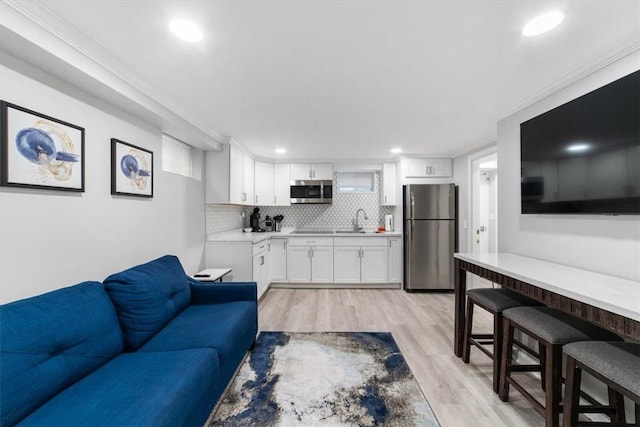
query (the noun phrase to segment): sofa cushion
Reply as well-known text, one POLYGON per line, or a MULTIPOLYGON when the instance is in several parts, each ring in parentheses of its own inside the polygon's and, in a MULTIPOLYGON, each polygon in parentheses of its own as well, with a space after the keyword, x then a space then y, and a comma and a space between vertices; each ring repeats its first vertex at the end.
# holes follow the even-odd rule
POLYGON ((1 392, 0 407, 0 425, 13 425, 61 391, 122 352, 123 340, 114 308, 102 285, 97 282, 85 282, 80 284, 0 306, 0 388, 1 392))
POLYGON ((249 346, 255 338, 257 330, 256 302, 239 301, 238 302, 204 305, 191 305, 176 317, 144 346, 138 351, 160 351, 207 347, 216 349, 219 354, 221 367, 225 370, 228 365, 238 363, 244 356, 249 346))
POLYGON ((203 395, 210 395, 218 381, 219 367, 217 352, 212 349, 193 349, 181 351, 152 353, 124 353, 61 393, 25 419, 21 425, 28 426, 168 426, 203 425, 215 402, 212 398, 206 400, 206 407, 199 411, 201 419, 190 419, 203 395))
POLYGON ((189 304, 190 298, 190 292, 189 281, 177 257, 168 255, 110 276, 103 282, 116 308, 124 336, 125 349, 134 350, 143 345, 177 314, 189 304))

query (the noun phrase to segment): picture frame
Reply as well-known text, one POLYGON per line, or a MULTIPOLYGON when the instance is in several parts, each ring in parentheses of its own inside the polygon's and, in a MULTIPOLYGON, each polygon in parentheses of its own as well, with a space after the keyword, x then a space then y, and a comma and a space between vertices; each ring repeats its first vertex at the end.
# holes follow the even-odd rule
POLYGON ((1 186, 78 192, 84 192, 85 184, 85 129, 78 126, 5 101, 0 101, 0 152, 1 156, 0 177, 1 186))
POLYGON ((112 137, 111 142, 111 195, 122 195, 151 198, 153 197, 153 152, 112 137))

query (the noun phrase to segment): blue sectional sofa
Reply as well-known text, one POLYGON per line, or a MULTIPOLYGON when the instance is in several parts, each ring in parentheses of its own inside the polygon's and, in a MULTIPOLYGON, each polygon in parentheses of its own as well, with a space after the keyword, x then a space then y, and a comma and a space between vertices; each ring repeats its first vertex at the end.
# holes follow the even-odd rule
POLYGON ((190 279, 175 256, 166 256, 110 276, 103 282, 86 282, 31 298, 0 306, 0 425, 75 426, 202 426, 253 343, 257 333, 256 283, 231 283, 201 284, 190 279))

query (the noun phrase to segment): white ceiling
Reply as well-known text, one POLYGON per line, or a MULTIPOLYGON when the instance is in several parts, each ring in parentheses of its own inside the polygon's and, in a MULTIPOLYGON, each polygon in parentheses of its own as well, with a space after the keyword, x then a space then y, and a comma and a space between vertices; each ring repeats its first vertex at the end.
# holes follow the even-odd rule
POLYGON ((49 0, 42 2, 57 17, 50 22, 67 21, 59 31, 74 35, 70 42, 80 47, 92 46, 90 54, 105 60, 110 70, 210 133, 232 136, 259 157, 296 159, 390 159, 389 148, 399 145, 407 155, 454 156, 496 140, 496 121, 566 84, 610 58, 640 46, 640 1, 233 1, 49 0), (545 11, 560 9, 566 13, 563 23, 552 32, 528 39, 519 33, 526 21, 545 11), (190 19, 204 28, 204 41, 193 45, 176 39, 168 30, 168 20, 175 18, 190 19), (273 153, 277 146, 289 150, 283 157, 273 153))

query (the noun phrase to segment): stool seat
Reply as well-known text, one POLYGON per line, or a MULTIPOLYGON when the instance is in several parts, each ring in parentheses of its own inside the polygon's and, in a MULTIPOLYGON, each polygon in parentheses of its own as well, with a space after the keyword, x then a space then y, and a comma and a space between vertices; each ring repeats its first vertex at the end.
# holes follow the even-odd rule
POLYGON ((467 296, 476 303, 490 310, 495 313, 498 313, 510 308, 522 306, 536 306, 542 304, 524 295, 508 289, 502 288, 480 288, 478 289, 471 289, 466 292, 467 296))
POLYGON ((503 316, 511 320, 527 331, 535 335, 547 343, 554 345, 560 345, 580 341, 598 340, 605 341, 614 341, 620 339, 617 335, 598 326, 592 324, 568 314, 549 307, 539 306, 534 307, 518 307, 507 309, 503 312, 503 316))
POLYGON ((604 380, 618 385, 627 391, 631 394, 635 395, 635 400, 640 399, 640 344, 625 342, 615 342, 588 341, 584 342, 577 342, 565 345, 562 350, 568 355, 572 357, 580 364, 598 373, 604 380))
MULTIPOLYGON (((616 334, 571 315, 549 307, 517 307, 504 310, 502 314, 504 323, 503 328, 504 334, 502 352, 502 362, 499 395, 502 401, 508 401, 510 385, 518 391, 530 402, 537 411, 545 416, 545 427, 559 427, 559 414, 564 411, 562 404, 562 385, 563 345, 573 342, 598 340, 607 341, 622 341, 616 334), (513 364, 512 351, 515 329, 538 341, 540 357, 538 365, 513 364), (537 400, 512 374, 520 372, 530 372, 541 371, 541 384, 544 391, 544 404, 537 400)), ((573 427, 576 423, 564 424, 573 427)))

